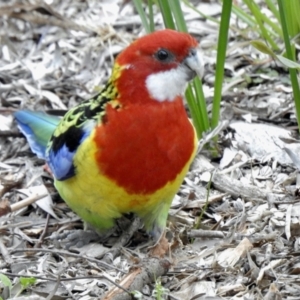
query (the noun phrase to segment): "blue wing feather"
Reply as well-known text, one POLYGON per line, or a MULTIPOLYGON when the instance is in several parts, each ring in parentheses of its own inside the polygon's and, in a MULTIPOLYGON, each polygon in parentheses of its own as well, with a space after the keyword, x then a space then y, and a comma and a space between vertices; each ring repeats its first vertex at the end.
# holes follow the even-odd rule
POLYGON ((69 128, 58 136, 57 137, 53 136, 51 143, 51 145, 48 149, 46 156, 47 161, 56 179, 60 180, 64 180, 69 178, 75 175, 75 167, 73 163, 73 158, 79 145, 84 141, 96 124, 94 120, 89 120, 81 127, 77 127, 73 126, 69 128))
POLYGON ((19 129, 25 136, 30 146, 32 151, 40 158, 46 158, 46 152, 47 144, 56 127, 57 127, 60 121, 60 118, 53 116, 40 112, 35 112, 23 110, 24 111, 17 111, 14 115, 17 121, 19 129))
POLYGON ((47 161, 51 170, 52 171, 55 178, 59 180, 64 180, 74 176, 75 174, 75 168, 73 164, 73 158, 75 154, 76 150, 72 152, 70 152, 68 148, 65 144, 56 152, 55 153, 51 147, 47 153, 47 161))

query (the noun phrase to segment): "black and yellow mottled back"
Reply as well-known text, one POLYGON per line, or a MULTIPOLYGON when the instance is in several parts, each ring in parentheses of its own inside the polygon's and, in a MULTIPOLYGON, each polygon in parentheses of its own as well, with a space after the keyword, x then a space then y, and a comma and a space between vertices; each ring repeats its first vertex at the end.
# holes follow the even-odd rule
POLYGON ((78 147, 90 133, 95 126, 105 122, 105 108, 108 102, 117 102, 118 93, 114 83, 115 77, 111 77, 111 78, 101 92, 94 97, 83 102, 66 113, 54 131, 48 143, 46 153, 46 159, 54 175, 57 180, 65 180, 75 175, 75 168, 73 162, 73 158, 78 147))

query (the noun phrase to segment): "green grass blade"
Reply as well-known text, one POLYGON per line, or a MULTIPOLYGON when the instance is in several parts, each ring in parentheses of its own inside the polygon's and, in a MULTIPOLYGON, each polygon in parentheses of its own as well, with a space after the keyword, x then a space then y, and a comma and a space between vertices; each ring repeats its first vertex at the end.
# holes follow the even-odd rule
POLYGON ((221 97, 222 91, 222 86, 224 74, 224 68, 226 53, 228 36, 230 17, 231 14, 232 0, 223 0, 221 19, 219 32, 217 52, 216 74, 215 83, 215 89, 213 101, 213 106, 211 124, 212 128, 215 128, 218 124, 219 120, 220 108, 221 97))
MULTIPOLYGON (((266 29, 269 34, 274 36, 275 37, 279 37, 283 38, 281 27, 278 24, 278 22, 275 22, 265 14, 261 12, 261 8, 257 5, 255 3, 254 8, 256 11, 257 16, 261 19, 261 21, 269 26, 273 31, 269 30, 266 29)), ((276 12, 276 8, 273 2, 273 5, 272 10, 273 8, 276 12)), ((277 15, 279 15, 278 9, 277 11, 277 15)), ((268 1, 271 2, 273 1, 268 1)), ((265 0, 267 1, 269 0, 265 0)), ((270 4, 271 6, 271 3, 270 4)))
POLYGON ((186 24, 181 7, 180 2, 180 0, 170 0, 169 3, 171 9, 174 16, 174 17, 178 30, 183 32, 187 32, 187 28, 186 24))
POLYGON ((147 16, 144 10, 142 5, 143 1, 141 0, 133 0, 133 2, 137 11, 138 11, 140 17, 144 28, 145 28, 146 32, 149 33, 151 32, 150 24, 149 24, 147 16))
MULTIPOLYGON (((280 14, 281 23, 286 51, 287 58, 294 61, 294 54, 292 50, 292 46, 290 42, 290 35, 289 35, 285 9, 284 4, 284 0, 277 0, 278 5, 280 14)), ((295 105, 296 109, 296 113, 299 132, 300 130, 300 95, 299 84, 297 78, 297 70, 295 69, 289 68, 289 72, 291 80, 294 98, 295 105)))
POLYGON ((261 35, 270 45, 274 50, 279 50, 279 48, 277 44, 272 38, 270 33, 271 32, 267 30, 264 24, 265 24, 266 20, 265 16, 261 13, 261 10, 255 2, 251 0, 244 0, 244 2, 248 7, 251 12, 255 18, 258 26, 260 30, 261 34, 261 35))
POLYGON ((185 94, 186 98, 189 108, 194 126, 196 130, 198 138, 201 138, 203 132, 204 124, 202 120, 200 112, 198 108, 197 109, 197 104, 195 100, 194 102, 195 97, 193 93, 193 91, 191 85, 189 85, 187 89, 185 94))
POLYGON ((273 0, 265 0, 267 5, 269 9, 273 14, 276 18, 279 23, 280 21, 280 15, 278 9, 275 5, 273 0))
POLYGON ((173 18, 169 3, 169 1, 163 0, 158 0, 159 6, 163 17, 164 23, 166 28, 175 29, 176 29, 176 27, 173 18))
POLYGON ((196 98, 195 98, 197 105, 198 109, 200 113, 203 126, 202 128, 202 132, 205 132, 209 130, 210 128, 210 124, 208 116, 206 103, 201 80, 199 79, 201 78, 195 78, 193 84, 196 94, 196 98))
POLYGON ((300 26, 299 13, 300 5, 299 0, 291 0, 284 2, 283 5, 286 16, 288 31, 291 37, 293 37, 299 34, 300 26))
POLYGON ((203 13, 199 10, 192 4, 188 1, 190 0, 182 0, 182 1, 185 5, 193 10, 201 16, 208 20, 209 20, 215 23, 219 24, 219 21, 215 18, 207 15, 203 13))
POLYGON ((232 8, 232 12, 241 20, 247 24, 252 28, 253 28, 257 25, 253 17, 249 14, 245 12, 245 11, 235 4, 233 4, 232 8))
POLYGON ((150 32, 153 32, 155 29, 154 20, 153 5, 153 0, 148 0, 148 4, 149 16, 149 22, 150 32))
POLYGON ((300 30, 300 20, 299 16, 300 8, 300 4, 299 0, 292 0, 293 5, 294 9, 293 10, 294 18, 296 26, 297 26, 295 35, 299 34, 300 30))

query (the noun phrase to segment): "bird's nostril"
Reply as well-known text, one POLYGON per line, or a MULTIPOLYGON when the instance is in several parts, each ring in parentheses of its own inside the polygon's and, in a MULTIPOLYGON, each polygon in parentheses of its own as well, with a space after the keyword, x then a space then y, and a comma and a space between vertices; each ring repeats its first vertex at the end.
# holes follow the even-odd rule
POLYGON ((193 49, 190 49, 190 55, 194 56, 197 55, 197 50, 195 48, 191 48, 193 49))

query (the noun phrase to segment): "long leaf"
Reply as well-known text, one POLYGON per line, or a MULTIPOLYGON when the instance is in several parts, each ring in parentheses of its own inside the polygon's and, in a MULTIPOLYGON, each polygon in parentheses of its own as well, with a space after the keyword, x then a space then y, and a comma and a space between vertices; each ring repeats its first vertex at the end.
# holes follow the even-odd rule
POLYGON ((163 17, 164 23, 166 27, 166 28, 175 29, 176 29, 176 27, 173 18, 171 10, 169 3, 169 1, 165 0, 158 0, 159 6, 163 17))
POLYGON ((230 17, 231 13, 232 1, 230 0, 224 0, 223 2, 222 9, 221 20, 219 32, 218 43, 217 60, 216 67, 215 84, 215 88, 213 102, 213 106, 211 124, 212 128, 215 128, 218 124, 219 121, 220 107, 222 88, 223 79, 224 75, 224 68, 226 53, 228 36, 230 17))
POLYGON ((150 33, 151 31, 150 25, 147 18, 146 14, 142 6, 142 1, 140 0, 133 0, 135 6, 138 12, 141 19, 143 25, 147 33, 150 33))
MULTIPOLYGON (((295 56, 292 50, 292 47, 290 41, 290 36, 288 30, 287 22, 286 17, 286 13, 284 5, 283 0, 277 0, 278 5, 280 14, 281 24, 283 32, 287 58, 293 61, 295 56)), ((300 130, 300 92, 299 85, 297 77, 297 73, 296 69, 289 68, 289 72, 291 80, 293 91, 295 105, 296 109, 296 113, 299 132, 300 130)))

